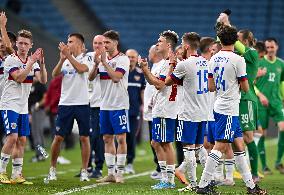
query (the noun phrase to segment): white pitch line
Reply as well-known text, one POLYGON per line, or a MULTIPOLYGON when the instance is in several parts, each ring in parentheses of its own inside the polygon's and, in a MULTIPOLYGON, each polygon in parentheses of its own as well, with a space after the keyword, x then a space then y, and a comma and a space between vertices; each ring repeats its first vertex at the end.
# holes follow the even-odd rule
MULTIPOLYGON (((86 186, 85 186, 78 188, 74 188, 66 191, 60 192, 53 194, 54 195, 64 195, 85 190, 95 188, 98 186, 110 184, 109 182, 106 182, 102 183, 94 184, 86 186)), ((138 174, 132 175, 125 177, 123 178, 125 179, 129 179, 145 176, 151 174, 152 171, 146 171, 148 172, 143 172, 138 174)))

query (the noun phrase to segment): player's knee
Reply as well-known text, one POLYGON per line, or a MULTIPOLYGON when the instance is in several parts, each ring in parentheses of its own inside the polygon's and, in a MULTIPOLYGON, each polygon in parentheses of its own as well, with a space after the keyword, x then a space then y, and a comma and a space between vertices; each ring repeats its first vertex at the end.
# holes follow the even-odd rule
POLYGON ((24 136, 20 136, 22 137, 18 137, 17 142, 19 145, 24 146, 25 146, 26 142, 26 137, 24 136))
POLYGON ((60 143, 64 141, 64 137, 57 135, 55 135, 54 140, 55 143, 60 143))
POLYGON ((9 134, 11 135, 7 136, 6 141, 7 144, 12 145, 16 144, 16 143, 18 139, 18 135, 13 133, 14 134, 9 134))
POLYGON ((126 136, 124 135, 118 135, 117 137, 117 141, 119 145, 122 145, 126 144, 126 136))
POLYGON ((104 143, 107 145, 108 144, 112 144, 113 142, 113 136, 105 135, 104 134, 103 139, 104 143))
POLYGON ((253 136, 253 132, 251 131, 246 131, 248 132, 244 132, 243 137, 244 140, 246 144, 251 143, 253 141, 254 137, 253 136))
POLYGON ((83 143, 89 143, 89 136, 80 136, 80 142, 83 143))

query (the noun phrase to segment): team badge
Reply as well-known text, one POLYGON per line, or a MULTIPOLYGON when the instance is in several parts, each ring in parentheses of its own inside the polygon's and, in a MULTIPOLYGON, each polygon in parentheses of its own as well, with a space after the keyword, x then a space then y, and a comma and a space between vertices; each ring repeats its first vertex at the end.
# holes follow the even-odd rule
POLYGON ((56 131, 59 131, 60 129, 60 127, 58 126, 56 126, 56 131))
POLYGON ((11 123, 11 127, 13 130, 17 128, 17 124, 15 123, 11 123))
POLYGON ((139 75, 135 75, 134 78, 136 81, 139 81, 141 77, 139 75))
POLYGON ((280 73, 281 73, 281 68, 277 68, 277 72, 280 73))

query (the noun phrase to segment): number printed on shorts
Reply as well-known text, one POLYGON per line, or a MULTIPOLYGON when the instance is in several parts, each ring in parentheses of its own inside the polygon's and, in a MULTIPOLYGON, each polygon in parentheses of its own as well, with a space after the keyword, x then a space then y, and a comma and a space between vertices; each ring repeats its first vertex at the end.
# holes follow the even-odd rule
POLYGON ((124 125, 127 124, 127 116, 125 115, 121 115, 123 116, 119 116, 120 124, 120 125, 124 125))
POLYGON ((249 118, 248 114, 241 114, 241 118, 242 122, 241 120, 242 124, 247 123, 249 122, 249 118))

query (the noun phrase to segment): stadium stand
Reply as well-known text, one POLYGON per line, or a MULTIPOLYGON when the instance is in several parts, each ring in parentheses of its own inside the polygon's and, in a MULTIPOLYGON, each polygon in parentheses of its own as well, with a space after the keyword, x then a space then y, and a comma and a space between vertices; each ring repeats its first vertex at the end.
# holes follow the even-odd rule
MULTIPOLYGON (((216 19, 219 12, 227 8, 232 9, 232 23, 239 28, 248 28, 252 30, 257 38, 261 40, 269 36, 274 36, 284 45, 282 32, 283 30, 283 11, 284 2, 280 0, 273 1, 263 0, 257 2, 250 0, 243 2, 221 0, 217 1, 205 0, 201 2, 198 0, 185 1, 181 0, 171 1, 173 0, 164 0, 162 4, 158 0, 130 1, 125 0, 119 1, 111 0, 107 1, 101 0, 83 0, 102 22, 106 28, 111 28, 120 32, 123 46, 127 48, 136 48, 144 57, 147 53, 147 48, 156 41, 157 34, 164 30, 170 29, 174 30, 180 35, 188 31, 195 31, 199 33, 203 36, 214 36, 214 32, 213 28, 216 19)), ((280 48, 279 54, 282 58, 284 55, 284 50, 280 48)))

